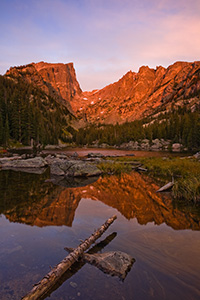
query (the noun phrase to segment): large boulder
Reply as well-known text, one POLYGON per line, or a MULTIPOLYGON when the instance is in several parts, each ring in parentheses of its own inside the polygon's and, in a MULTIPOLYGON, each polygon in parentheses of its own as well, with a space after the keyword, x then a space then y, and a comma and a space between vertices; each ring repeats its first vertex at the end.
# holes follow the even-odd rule
POLYGON ((23 157, 19 157, 13 156, 15 157, 6 157, 0 158, 0 166, 2 166, 6 164, 11 162, 12 161, 21 159, 23 157))
POLYGON ((197 152, 197 153, 193 155, 193 157, 199 160, 200 160, 200 152, 197 152))
POLYGON ((79 160, 60 160, 56 159, 50 166, 50 173, 53 175, 63 176, 76 177, 81 177, 86 176, 84 177, 95 176, 99 175, 102 173, 96 166, 96 165, 83 161, 79 160))
POLYGON ((7 160, 6 162, 2 164, 2 168, 7 168, 5 169, 14 168, 23 168, 21 169, 27 168, 31 169, 32 168, 42 168, 47 166, 47 162, 41 157, 36 157, 34 158, 27 159, 23 159, 7 160))
POLYGON ((183 145, 179 143, 176 143, 172 144, 172 151, 175 152, 179 152, 183 149, 183 145))
POLYGON ((58 163, 52 163, 50 166, 50 173, 53 175, 61 176, 65 176, 65 172, 61 169, 58 163))
POLYGON ((84 176, 88 177, 91 176, 96 176, 101 174, 102 172, 93 164, 88 163, 80 161, 79 162, 79 163, 73 165, 66 173, 66 175, 71 176, 71 175, 75 177, 84 176))
POLYGON ((141 141, 141 145, 140 146, 141 150, 147 150, 148 151, 150 147, 149 140, 147 139, 145 139, 141 141))
POLYGON ((163 145, 159 139, 155 139, 153 140, 152 141, 151 150, 158 151, 162 149, 163 145))

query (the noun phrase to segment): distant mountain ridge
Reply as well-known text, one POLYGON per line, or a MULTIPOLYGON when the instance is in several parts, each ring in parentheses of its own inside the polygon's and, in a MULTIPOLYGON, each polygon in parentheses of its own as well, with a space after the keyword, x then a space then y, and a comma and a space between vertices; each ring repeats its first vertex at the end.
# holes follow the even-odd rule
POLYGON ((130 71, 123 76, 119 81, 109 85, 102 89, 90 92, 82 92, 76 77, 75 71, 72 63, 66 64, 52 64, 43 62, 30 64, 25 66, 11 68, 6 72, 6 76, 19 77, 39 87, 59 102, 66 105, 78 118, 86 123, 100 123, 111 124, 122 123, 136 120, 151 116, 155 117, 162 113, 168 112, 179 107, 185 107, 194 111, 200 107, 200 60, 192 63, 186 62, 177 62, 167 68, 160 66, 155 69, 150 68, 147 66, 142 66, 137 73, 130 71))
POLYGON ((109 85, 102 89, 91 93, 87 93, 87 101, 82 102, 82 106, 77 110, 77 114, 81 119, 81 115, 85 116, 90 123, 97 122, 108 124, 122 123, 141 119, 145 117, 153 116, 161 113, 168 112, 179 107, 186 106, 188 109, 195 110, 200 106, 200 62, 189 63, 185 62, 177 62, 167 68, 160 66, 155 69, 152 69, 146 66, 141 67, 138 73, 130 71, 123 76, 119 81, 109 85))

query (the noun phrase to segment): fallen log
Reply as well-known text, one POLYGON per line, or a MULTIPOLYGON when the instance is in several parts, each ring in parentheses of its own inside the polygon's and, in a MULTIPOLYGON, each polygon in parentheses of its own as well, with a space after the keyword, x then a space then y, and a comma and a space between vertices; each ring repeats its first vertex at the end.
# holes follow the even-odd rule
POLYGON ((74 263, 83 255, 84 251, 88 249, 107 229, 114 221, 114 220, 118 217, 114 216, 110 218, 98 229, 87 239, 84 241, 75 249, 47 274, 40 282, 36 284, 33 288, 27 295, 22 298, 22 300, 38 300, 48 293, 48 291, 52 289, 52 286, 56 284, 62 276, 71 266, 74 263))
MULTIPOLYGON (((96 245, 86 253, 85 252, 82 256, 81 261, 89 263, 99 268, 103 272, 112 276, 118 276, 121 280, 125 279, 127 274, 130 270, 132 266, 135 261, 136 260, 126 253, 119 251, 115 251, 100 253, 95 253, 101 251, 116 235, 116 233, 113 233, 104 240, 96 245)), ((74 248, 65 247, 64 249, 70 253, 75 250, 74 249, 74 248)))
POLYGON ((168 190, 172 188, 174 184, 173 180, 172 182, 170 182, 163 186, 158 190, 155 192, 163 192, 168 190))
MULTIPOLYGON (((66 282, 68 280, 78 272, 79 272, 81 268, 85 265, 86 261, 84 261, 83 256, 81 258, 70 267, 52 287, 44 296, 39 298, 41 300, 43 300, 51 296, 51 294, 59 288, 60 288, 62 284, 66 282)), ((96 252, 101 251, 118 235, 116 234, 118 233, 114 232, 108 236, 103 240, 96 244, 85 253, 91 254, 98 253, 96 252)), ((74 251, 74 248, 70 248, 66 247, 67 248, 63 248, 69 253, 74 251)))
POLYGON ((143 172, 147 172, 148 170, 148 169, 140 167, 139 167, 135 169, 137 170, 135 171, 138 171, 141 172, 139 171, 143 172))

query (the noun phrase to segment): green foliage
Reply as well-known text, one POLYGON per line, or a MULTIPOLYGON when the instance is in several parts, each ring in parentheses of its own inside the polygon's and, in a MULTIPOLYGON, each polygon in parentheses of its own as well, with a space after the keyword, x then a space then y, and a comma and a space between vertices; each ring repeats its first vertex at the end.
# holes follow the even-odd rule
POLYGON ((68 126, 67 117, 69 113, 68 109, 64 106, 58 103, 51 97, 46 95, 41 89, 37 88, 30 84, 26 83, 22 80, 11 79, 4 76, 0 76, 0 145, 8 146, 13 141, 21 143, 25 145, 30 145, 32 138, 36 144, 58 144, 58 138, 65 139, 65 130, 68 126))
POLYGON ((139 141, 143 139, 148 139, 151 141, 157 138, 159 139, 170 140, 174 143, 181 143, 190 150, 200 148, 200 116, 199 111, 192 112, 188 111, 184 108, 180 108, 177 110, 169 113, 161 114, 156 118, 158 119, 147 118, 141 121, 127 122, 123 124, 109 125, 102 124, 87 126, 89 127, 78 129, 80 131, 74 132, 73 141, 78 145, 90 145, 96 141, 100 144, 105 143, 112 146, 117 145, 131 141, 139 141))
POLYGON ((150 173, 155 177, 163 179, 166 183, 171 180, 172 176, 175 178, 175 183, 172 190, 173 196, 176 199, 186 200, 189 201, 196 202, 200 200, 200 162, 195 159, 183 158, 164 158, 166 159, 160 158, 152 157, 150 158, 140 158, 140 160, 148 169, 150 173))
POLYGON ((111 161, 108 160, 107 162, 103 162, 98 164, 97 166, 103 173, 112 174, 120 174, 124 172, 131 172, 132 169, 130 165, 122 164, 124 163, 111 161))
POLYGON ((200 179, 199 177, 191 176, 191 178, 180 179, 175 182, 173 189, 173 194, 174 198, 179 199, 185 199, 188 201, 195 202, 200 201, 200 179))
POLYGON ((107 159, 107 161, 99 164, 98 166, 104 173, 113 174, 120 174, 123 172, 130 172, 132 169, 132 164, 129 164, 130 160, 133 164, 134 161, 143 164, 147 168, 150 175, 151 175, 160 182, 164 185, 165 184, 172 180, 173 176, 175 181, 172 191, 172 193, 174 200, 183 200, 188 202, 192 202, 199 203, 200 199, 200 162, 195 159, 184 158, 178 157, 165 158, 159 157, 140 157, 138 162, 138 158, 120 157, 116 158, 112 158, 112 160, 107 159))
POLYGON ((200 176, 200 163, 195 159, 176 157, 166 158, 156 157, 142 158, 141 156, 140 160, 148 169, 153 175, 164 176, 162 175, 169 176, 178 176, 189 177, 193 175, 196 176, 200 176))

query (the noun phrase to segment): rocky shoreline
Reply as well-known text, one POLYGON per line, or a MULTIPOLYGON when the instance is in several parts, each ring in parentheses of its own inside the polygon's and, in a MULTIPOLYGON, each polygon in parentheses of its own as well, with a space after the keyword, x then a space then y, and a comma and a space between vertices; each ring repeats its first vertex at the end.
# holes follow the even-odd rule
MULTIPOLYGON (((151 141, 148 139, 142 139, 144 140, 136 141, 130 141, 127 143, 123 143, 119 146, 115 145, 111 147, 122 150, 132 150, 151 151, 169 151, 176 152, 187 151, 188 149, 184 147, 181 143, 172 143, 172 141, 170 140, 159 139, 155 139, 151 141)), ((108 148, 112 146, 104 143, 102 145, 98 144, 92 145, 92 147, 101 148, 108 148)))
POLYGON ((22 171, 30 173, 38 173, 40 174, 46 171, 47 168, 49 168, 51 176, 74 177, 86 177, 99 176, 102 172, 96 165, 94 162, 95 160, 91 161, 91 160, 88 161, 73 157, 69 157, 65 155, 55 154, 57 155, 49 155, 45 157, 39 156, 33 157, 35 158, 30 158, 24 159, 23 156, 15 155, 16 156, 6 157, 0 158, 0 168, 3 170, 7 170, 9 169, 18 171, 22 171))
MULTIPOLYGON (((108 144, 104 143, 100 144, 96 142, 92 144, 88 144, 83 146, 85 148, 100 148, 107 149, 105 148, 112 149, 126 150, 157 151, 167 151, 178 152, 187 151, 189 150, 180 143, 174 143, 170 140, 158 139, 159 138, 151 140, 147 139, 145 139, 136 141, 132 141, 132 140, 126 143, 122 143, 121 145, 116 145, 112 146, 108 144)), ((79 146, 72 143, 73 144, 61 144, 57 145, 46 145, 45 150, 61 149, 67 147, 74 148, 79 146)))
MULTIPOLYGON (((49 169, 51 176, 60 176, 65 178, 86 177, 100 176, 103 172, 98 167, 98 163, 112 163, 111 159, 110 161, 106 160, 106 157, 116 157, 116 155, 104 155, 101 153, 89 153, 84 157, 80 157, 75 151, 71 156, 64 154, 59 153, 49 154, 45 154, 42 152, 33 158, 33 154, 25 154, 21 155, 15 154, 10 154, 10 156, 5 156, 0 158, 0 170, 7 170, 24 171, 24 172, 41 174, 49 169)), ((200 159, 200 152, 198 152, 192 156, 198 160, 200 159)), ((130 154, 130 156, 134 156, 134 154, 130 154)))
MULTIPOLYGON (((132 140, 126 143, 123 143, 119 145, 110 145, 105 143, 99 144, 98 141, 94 143, 81 146, 74 143, 61 143, 60 141, 58 145, 47 145, 43 148, 44 152, 46 149, 47 151, 60 150, 68 148, 72 149, 75 148, 85 148, 85 149, 89 148, 110 149, 126 150, 147 151, 163 151, 180 152, 184 152, 188 151, 188 148, 184 147, 184 145, 180 143, 174 143, 170 140, 159 139, 157 138, 152 140, 146 139, 136 141, 132 141, 132 140)), ((33 147, 29 146, 23 146, 19 148, 12 148, 8 151, 13 152, 16 150, 27 151, 33 151, 33 147)), ((1 147, 0 146, 0 151, 7 151, 1 147)), ((41 145, 39 145, 39 151, 41 151, 41 145)), ((36 151, 38 150, 36 146, 36 151)), ((198 149, 193 149, 194 151, 198 149)))

